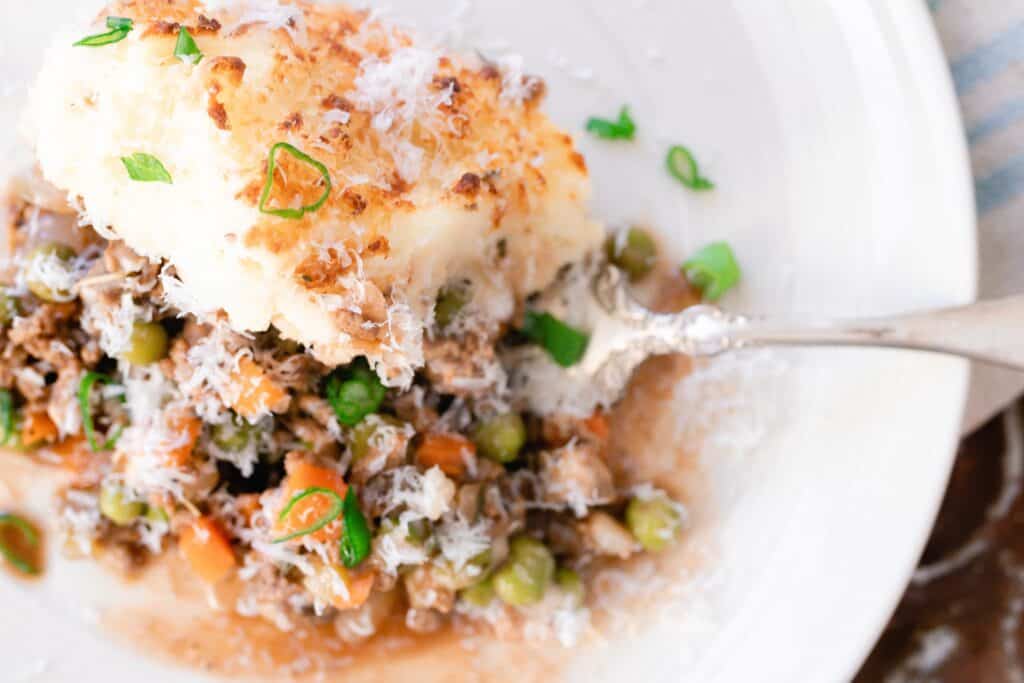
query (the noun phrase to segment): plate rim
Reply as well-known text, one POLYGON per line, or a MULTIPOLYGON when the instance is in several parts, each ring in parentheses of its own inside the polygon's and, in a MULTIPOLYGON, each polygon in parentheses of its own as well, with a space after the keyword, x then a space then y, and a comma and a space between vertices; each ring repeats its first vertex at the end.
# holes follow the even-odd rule
MULTIPOLYGON (((957 177, 948 177, 946 189, 956 193, 946 195, 946 203, 957 206, 958 222, 962 220, 960 231, 972 250, 964 256, 962 267, 968 269, 969 287, 963 296, 969 301, 977 300, 979 290, 979 239, 972 166, 958 97, 946 54, 936 25, 925 0, 891 4, 883 0, 872 0, 874 13, 879 24, 889 23, 905 48, 917 50, 925 65, 909 65, 911 72, 918 76, 918 94, 935 105, 928 120, 936 133, 934 137, 945 141, 945 148, 933 150, 936 155, 947 159, 950 167, 958 169, 957 177), (930 73, 921 73, 926 66, 930 73)), ((944 457, 945 474, 940 478, 941 486, 929 494, 928 526, 922 529, 915 543, 914 563, 903 569, 899 591, 878 602, 879 614, 876 627, 868 631, 863 642, 849 650, 858 654, 847 663, 837 663, 829 680, 852 681, 874 650, 905 594, 920 561, 920 557, 931 535, 949 484, 961 436, 958 427, 944 457)), ((972 373, 970 363, 965 360, 960 362, 960 382, 957 388, 960 425, 966 412, 972 373)))

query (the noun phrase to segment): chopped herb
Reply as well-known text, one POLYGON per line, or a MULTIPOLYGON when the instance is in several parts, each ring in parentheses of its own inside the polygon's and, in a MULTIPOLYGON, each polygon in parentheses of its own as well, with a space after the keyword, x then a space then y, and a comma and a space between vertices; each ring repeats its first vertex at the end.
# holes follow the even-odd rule
POLYGON ((104 33, 88 36, 73 44, 73 46, 82 46, 97 47, 119 42, 127 37, 134 27, 133 19, 120 17, 106 17, 106 25, 110 30, 104 33))
POLYGON ((202 59, 203 55, 192 36, 186 27, 182 26, 179 31, 178 37, 174 52, 174 56, 180 59, 184 62, 194 65, 199 63, 202 59))
POLYGON ((611 140, 634 140, 636 132, 636 126, 631 117, 628 106, 624 106, 621 110, 617 121, 613 121, 594 117, 589 119, 586 125, 587 131, 602 139, 611 140))
POLYGON ((121 160, 132 180, 143 182, 159 182, 172 184, 173 180, 170 174, 159 159, 151 155, 143 153, 136 153, 129 157, 122 157, 121 160))
POLYGON ((13 396, 9 390, 0 390, 0 445, 6 445, 14 433, 14 415, 13 396))
POLYGON ((97 384, 109 384, 114 381, 107 375, 95 372, 89 372, 81 379, 77 396, 84 429, 90 448, 93 452, 109 451, 113 448, 121 434, 122 429, 120 426, 101 446, 97 441, 95 428, 90 399, 93 387, 97 384))
POLYGON ((119 17, 106 17, 106 23, 107 27, 113 30, 132 30, 134 27, 134 22, 131 18, 119 17))
POLYGON ((346 568, 353 568, 357 566, 370 554, 370 533, 367 522, 360 508, 354 487, 349 487, 344 503, 344 534, 340 541, 340 555, 342 562, 346 568))
POLYGON ((685 147, 677 145, 670 148, 667 157, 667 167, 671 174, 687 187, 696 191, 712 190, 715 186, 713 182, 702 176, 698 165, 692 153, 685 147))
POLYGON ((295 532, 284 537, 273 540, 272 543, 281 543, 314 533, 318 531, 340 517, 343 513, 344 501, 338 493, 330 489, 315 487, 311 487, 298 492, 293 496, 279 515, 279 521, 286 519, 296 504, 308 497, 315 495, 327 496, 331 501, 331 507, 321 518, 308 527, 295 532))
POLYGON ((563 367, 571 367, 580 361, 584 355, 589 341, 588 335, 568 325, 547 313, 540 313, 527 311, 522 332, 527 337, 547 350, 553 359, 563 367))
POLYGON ((649 273, 654 267, 657 261, 657 246, 652 236, 647 231, 637 228, 631 228, 611 236, 605 242, 605 252, 608 259, 612 264, 626 272, 632 281, 637 281, 649 273))
POLYGON ((365 360, 360 359, 351 365, 331 375, 326 384, 326 399, 333 409, 340 423, 350 427, 357 425, 368 415, 377 411, 385 396, 386 390, 378 377, 369 367, 365 360))
POLYGON ((682 269, 688 280, 701 291, 703 298, 710 302, 715 302, 741 280, 741 271, 732 249, 729 245, 723 242, 718 242, 707 245, 692 256, 682 265, 682 269))
POLYGON ((289 143, 279 142, 271 147, 268 158, 266 182, 260 197, 258 207, 260 212, 282 218, 295 220, 300 219, 306 214, 319 210, 326 202, 329 197, 333 187, 329 171, 325 165, 309 156, 289 143), (325 188, 323 194, 315 203, 297 208, 273 209, 267 207, 273 185, 277 162, 277 155, 280 150, 284 150, 298 160, 308 164, 319 172, 323 180, 325 188))
MULTIPOLYGON (((39 535, 35 528, 24 519, 16 515, 4 512, 0 517, 0 527, 9 526, 18 532, 29 546, 36 547, 39 543, 39 535)), ((39 570, 0 539, 0 554, 13 566, 24 574, 32 575, 37 574, 39 570)))

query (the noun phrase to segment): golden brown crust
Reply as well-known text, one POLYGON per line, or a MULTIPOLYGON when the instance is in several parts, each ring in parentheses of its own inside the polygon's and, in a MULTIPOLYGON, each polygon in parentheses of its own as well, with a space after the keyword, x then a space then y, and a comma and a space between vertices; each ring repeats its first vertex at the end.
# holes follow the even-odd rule
MULTIPOLYGON (((331 169, 335 188, 323 209, 298 221, 267 216, 245 236, 246 245, 283 253, 295 250, 312 236, 312 227, 323 220, 359 218, 367 240, 385 231, 394 212, 412 210, 446 195, 461 207, 480 208, 483 200, 497 229, 509 216, 520 216, 530 210, 530 201, 546 192, 545 171, 522 161, 543 155, 552 167, 586 174, 586 164, 571 144, 537 109, 545 91, 541 80, 524 78, 518 85, 523 101, 510 104, 502 95, 508 76, 493 64, 473 66, 442 56, 428 88, 443 100, 436 109, 383 133, 374 126, 373 112, 363 110, 353 102, 357 79, 369 59, 389 60, 397 49, 414 44, 412 38, 396 29, 368 20, 368 13, 339 6, 321 6, 299 0, 292 3, 302 16, 269 33, 273 53, 268 70, 258 76, 247 69, 244 45, 256 39, 256 24, 231 25, 224 17, 213 18, 197 0, 123 0, 114 9, 146 26, 145 37, 160 40, 178 24, 198 28, 197 42, 207 56, 198 68, 203 69, 210 95, 208 114, 219 129, 232 132, 248 182, 240 197, 255 206, 262 190, 267 152, 274 143, 285 139, 331 169), (425 172, 419 177, 405 177, 396 150, 404 145, 420 150, 425 169, 436 160, 457 173, 447 179, 425 172), (512 165, 519 167, 516 173, 500 172, 512 165), (553 151, 564 157, 552 160, 553 151)), ((322 189, 301 162, 282 155, 270 202, 273 207, 288 201, 315 202, 322 189)))

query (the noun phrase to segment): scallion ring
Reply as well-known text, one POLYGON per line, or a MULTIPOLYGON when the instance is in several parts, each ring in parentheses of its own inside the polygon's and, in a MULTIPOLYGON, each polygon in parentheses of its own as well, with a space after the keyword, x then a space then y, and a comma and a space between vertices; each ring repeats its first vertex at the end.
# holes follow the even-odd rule
POLYGON ((370 531, 366 520, 360 508, 354 487, 349 487, 344 503, 344 533, 340 541, 339 551, 342 562, 347 569, 355 568, 369 555, 371 546, 370 531))
POLYGON ((544 348, 561 367, 571 367, 580 361, 584 355, 589 342, 589 335, 570 326, 546 312, 542 313, 528 311, 525 316, 524 325, 521 331, 527 337, 544 348))
POLYGON ((717 242, 706 246, 694 254, 683 264, 682 269, 688 280, 701 291, 703 298, 709 302, 715 302, 741 280, 741 270, 731 247, 726 242, 717 242))
POLYGON ((676 145, 669 149, 666 162, 668 169, 672 175, 688 188, 697 191, 712 190, 715 186, 713 182, 702 176, 697 162, 691 151, 684 146, 676 145))
POLYGON ((125 39, 134 27, 133 19, 121 17, 106 17, 106 25, 110 30, 104 33, 87 36, 72 45, 77 46, 97 47, 119 42, 125 39))
POLYGON ((281 543, 314 533, 342 516, 344 507, 344 501, 338 493, 330 489, 315 487, 311 487, 298 492, 293 496, 279 515, 278 521, 282 521, 287 518, 297 503, 313 495, 320 495, 327 496, 331 501, 331 507, 324 515, 310 526, 272 541, 273 544, 281 543))
POLYGON ((6 445, 13 435, 15 422, 14 417, 14 413, 13 396, 9 390, 0 390, 0 445, 6 445))
POLYGON ((77 396, 84 430, 91 450, 95 452, 107 451, 112 449, 121 435, 122 429, 120 426, 101 446, 97 441, 94 422, 90 400, 92 390, 95 384, 110 384, 114 381, 107 375, 95 372, 90 372, 83 376, 80 382, 77 396))
MULTIPOLYGON (((24 519, 16 515, 3 512, 0 516, 0 527, 9 526, 19 532, 29 546, 36 547, 39 543, 39 535, 34 526, 24 519)), ((24 574, 33 575, 37 574, 39 570, 0 539, 0 554, 13 566, 24 574)))
POLYGON ((272 146, 268 156, 266 181, 259 200, 258 209, 262 213, 287 219, 296 220, 303 218, 305 214, 317 211, 325 204, 329 197, 333 187, 329 171, 325 165, 309 156, 291 144, 284 142, 279 142, 272 146), (319 172, 324 182, 325 188, 323 194, 315 203, 294 209, 290 208, 279 209, 267 208, 267 204, 270 198, 277 164, 277 154, 283 150, 298 160, 308 164, 319 172))

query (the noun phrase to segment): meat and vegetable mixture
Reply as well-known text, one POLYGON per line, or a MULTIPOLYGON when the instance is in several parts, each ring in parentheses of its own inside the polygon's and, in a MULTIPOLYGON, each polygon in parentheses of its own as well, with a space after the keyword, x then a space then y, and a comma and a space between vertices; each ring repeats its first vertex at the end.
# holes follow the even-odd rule
MULTIPOLYGON (((105 554, 133 571, 163 553, 179 553, 198 580, 210 584, 233 581, 241 585, 238 612, 267 619, 285 629, 302 620, 334 621, 339 633, 352 640, 368 637, 380 620, 400 613, 413 631, 434 631, 457 614, 469 619, 576 612, 586 605, 586 576, 601 560, 663 550, 679 537, 684 518, 680 505, 652 487, 626 489, 608 466, 609 420, 600 412, 583 418, 531 415, 509 404, 496 348, 505 343, 530 343, 529 326, 521 311, 503 326, 477 326, 464 312, 469 284, 455 283, 441 292, 426 346, 426 363, 409 390, 387 389, 364 360, 330 368, 274 332, 237 334, 216 317, 203 322, 180 310, 181 285, 172 268, 137 256, 120 242, 107 242, 66 208, 22 187, 9 200, 6 235, 13 258, 2 295, 0 436, 7 447, 72 473, 59 507, 69 554, 105 554)), ((655 254, 649 236, 636 231, 608 244, 609 254, 638 278, 651 268, 655 254)), ((541 339, 555 358, 575 353, 577 338, 564 332, 541 339)))
MULTIPOLYGON (((361 641, 397 621, 424 633, 456 620, 487 625, 504 635, 544 621, 563 644, 574 642, 586 620, 588 580, 605 564, 667 549, 682 533, 685 511, 663 491, 625 478, 629 468, 610 447, 606 413, 542 407, 544 392, 510 387, 506 347, 531 344, 546 349, 551 370, 578 363, 588 347, 588 332, 528 304, 566 266, 606 257, 636 281, 650 274, 658 256, 652 235, 633 227, 608 238, 588 213, 588 168, 574 141, 539 110, 546 87, 515 56, 451 55, 368 12, 299 0, 212 4, 195 0, 113 0, 83 39, 55 41, 32 91, 27 125, 39 172, 14 183, 7 202, 0 286, 0 442, 7 457, 33 458, 67 473, 57 515, 69 555, 113 558, 129 573, 164 555, 182 558, 196 580, 233 596, 228 607, 281 628, 331 625, 344 640, 361 641)), ((681 271, 706 300, 715 300, 740 279, 730 247, 717 242, 692 255, 681 271)), ((4 510, 0 517, 0 552, 19 572, 34 573, 40 540, 30 521, 4 510)), ((667 171, 693 192, 713 189, 689 149, 674 145, 664 159, 667 171)), ((629 142, 639 128, 626 107, 615 120, 591 119, 585 128, 599 139, 629 142)))

